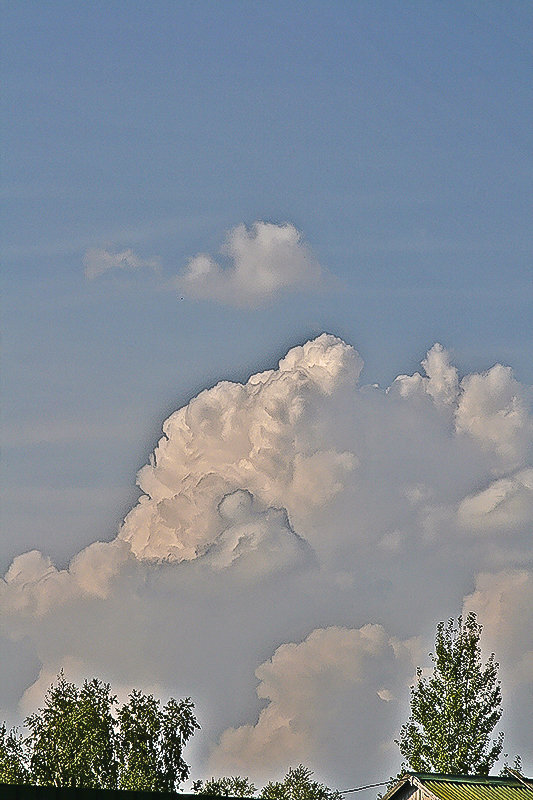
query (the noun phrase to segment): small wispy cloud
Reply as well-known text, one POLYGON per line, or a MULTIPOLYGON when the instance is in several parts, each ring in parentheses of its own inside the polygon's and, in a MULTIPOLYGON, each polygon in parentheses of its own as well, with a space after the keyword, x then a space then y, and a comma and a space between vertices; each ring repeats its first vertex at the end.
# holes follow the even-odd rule
POLYGON ((184 271, 176 280, 176 285, 183 294, 195 299, 205 299, 225 304, 244 307, 255 307, 288 290, 307 289, 317 285, 322 275, 321 267, 295 226, 289 223, 279 225, 256 220, 250 228, 240 224, 228 232, 225 243, 219 252, 231 262, 229 266, 223 267, 209 254, 199 254, 190 259, 184 271))
POLYGON ((86 251, 83 261, 85 269, 85 276, 89 281, 96 278, 111 270, 120 269, 135 271, 146 268, 154 270, 159 270, 159 260, 156 258, 144 259, 136 254, 133 250, 129 248, 118 252, 114 252, 101 248, 91 248, 86 251))

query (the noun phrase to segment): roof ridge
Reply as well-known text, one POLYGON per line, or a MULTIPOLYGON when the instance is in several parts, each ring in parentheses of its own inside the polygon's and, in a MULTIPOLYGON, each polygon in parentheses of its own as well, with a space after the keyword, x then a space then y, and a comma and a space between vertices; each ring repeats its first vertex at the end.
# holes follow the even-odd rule
POLYGON ((417 778, 422 781, 429 781, 454 783, 489 784, 496 784, 512 786, 524 785, 518 778, 513 776, 489 775, 469 775, 438 773, 414 772, 408 772, 406 774, 417 778))

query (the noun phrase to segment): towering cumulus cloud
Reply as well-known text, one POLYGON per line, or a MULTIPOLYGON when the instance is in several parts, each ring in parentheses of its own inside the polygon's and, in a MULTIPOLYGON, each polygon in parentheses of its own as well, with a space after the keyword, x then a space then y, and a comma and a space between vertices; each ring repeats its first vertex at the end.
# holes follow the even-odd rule
POLYGON ((328 406, 328 398, 344 384, 354 384, 363 364, 353 349, 331 336, 324 335, 316 340, 293 350, 280 362, 279 368, 252 376, 245 385, 224 382, 202 393, 168 419, 163 426, 164 437, 159 441, 150 464, 139 472, 138 481, 145 494, 126 518, 119 537, 129 542, 136 557, 176 560, 191 560, 206 552, 227 521, 218 504, 227 494, 245 488, 259 501, 268 506, 284 506, 294 513, 325 505, 341 488, 344 476, 353 469, 354 457, 351 452, 330 447, 318 434, 317 425, 328 406))
POLYGON ((193 695, 203 725, 193 752, 193 777, 239 771, 261 781, 281 774, 290 764, 308 763, 321 778, 336 786, 386 777, 399 767, 394 738, 407 710, 408 687, 417 664, 424 664, 437 621, 474 608, 486 627, 485 646, 495 649, 501 661, 509 749, 527 758, 532 701, 531 536, 533 517, 531 390, 519 384, 509 368, 497 365, 485 373, 460 376, 442 345, 433 346, 423 361, 421 373, 398 376, 387 389, 359 384, 363 362, 356 351, 338 338, 325 334, 290 351, 275 369, 253 375, 245 384, 222 382, 202 392, 167 419, 149 464, 139 470, 140 499, 126 516, 114 541, 93 543, 73 558, 67 569, 57 569, 46 555, 34 551, 16 557, 0 584, 0 643, 20 677, 3 700, 9 714, 30 710, 44 684, 63 665, 76 678, 96 674, 121 687, 134 685, 165 693, 193 695))

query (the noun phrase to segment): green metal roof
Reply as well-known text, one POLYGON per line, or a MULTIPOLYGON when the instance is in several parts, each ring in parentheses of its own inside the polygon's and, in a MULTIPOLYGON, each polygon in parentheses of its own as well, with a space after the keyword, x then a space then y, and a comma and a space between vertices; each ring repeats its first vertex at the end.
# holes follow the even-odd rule
POLYGON ((532 800, 533 787, 526 778, 524 782, 512 777, 443 775, 419 773, 409 773, 414 777, 430 792, 440 800, 532 800))
MULTIPOLYGON (((515 777, 511 775, 501 775, 497 776, 491 775, 471 775, 435 773, 427 773, 410 771, 404 774, 416 777, 420 780, 425 781, 429 780, 437 782, 469 783, 480 784, 492 784, 519 785, 520 781, 515 777)), ((527 777, 522 780, 531 781, 527 777)))

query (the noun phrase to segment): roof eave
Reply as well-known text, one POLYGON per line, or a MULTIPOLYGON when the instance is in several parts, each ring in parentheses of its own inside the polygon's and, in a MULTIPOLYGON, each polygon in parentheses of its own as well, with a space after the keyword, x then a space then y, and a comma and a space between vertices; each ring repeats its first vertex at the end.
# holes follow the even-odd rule
POLYGON ((410 775, 405 775, 398 779, 398 780, 383 796, 380 800, 389 800, 396 792, 398 790, 403 786, 410 780, 410 775))
POLYGON ((414 775, 406 772, 398 781, 380 800, 390 800, 398 790, 402 788, 406 783, 410 782, 419 789, 424 791, 424 793, 428 796, 430 800, 441 800, 437 796, 426 787, 423 782, 414 775))

